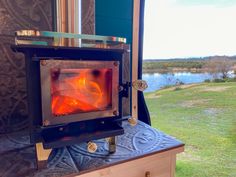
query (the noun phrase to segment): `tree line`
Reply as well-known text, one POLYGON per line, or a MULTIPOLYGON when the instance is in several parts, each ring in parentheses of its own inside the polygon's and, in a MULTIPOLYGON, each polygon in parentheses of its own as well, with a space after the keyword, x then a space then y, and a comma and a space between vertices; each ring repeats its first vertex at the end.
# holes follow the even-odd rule
POLYGON ((221 75, 223 79, 228 77, 229 71, 233 71, 232 70, 236 72, 236 56, 231 57, 227 56, 214 56, 210 57, 206 57, 198 59, 197 58, 187 59, 183 59, 163 60, 144 60, 143 65, 143 72, 172 72, 176 70, 192 71, 201 72, 208 72, 212 74, 222 73, 221 74, 221 75))

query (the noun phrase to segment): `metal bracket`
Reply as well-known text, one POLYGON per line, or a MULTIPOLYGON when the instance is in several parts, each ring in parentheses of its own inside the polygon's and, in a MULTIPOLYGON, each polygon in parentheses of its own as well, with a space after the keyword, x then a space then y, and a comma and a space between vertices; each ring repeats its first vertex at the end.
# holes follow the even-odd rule
POLYGON ((121 96, 127 98, 129 97, 129 88, 131 87, 131 83, 129 82, 127 82, 119 86, 119 89, 118 87, 120 94, 121 92, 121 96))

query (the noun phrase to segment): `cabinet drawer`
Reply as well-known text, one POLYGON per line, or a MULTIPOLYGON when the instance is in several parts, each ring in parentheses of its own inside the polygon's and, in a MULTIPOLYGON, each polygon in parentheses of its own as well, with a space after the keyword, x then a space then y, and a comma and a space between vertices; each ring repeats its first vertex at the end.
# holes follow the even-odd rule
POLYGON ((75 176, 78 177, 174 177, 175 168, 176 154, 177 153, 163 152, 162 153, 151 155, 122 163, 107 167, 90 172, 75 176))

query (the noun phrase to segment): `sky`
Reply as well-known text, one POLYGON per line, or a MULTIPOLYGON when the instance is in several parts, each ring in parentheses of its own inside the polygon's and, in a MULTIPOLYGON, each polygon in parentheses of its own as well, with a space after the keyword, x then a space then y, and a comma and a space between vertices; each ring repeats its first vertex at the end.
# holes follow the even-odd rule
POLYGON ((236 0, 146 0, 144 23, 144 38, 143 59, 164 59, 177 58, 200 57, 218 55, 230 55, 228 56, 236 55, 236 0))

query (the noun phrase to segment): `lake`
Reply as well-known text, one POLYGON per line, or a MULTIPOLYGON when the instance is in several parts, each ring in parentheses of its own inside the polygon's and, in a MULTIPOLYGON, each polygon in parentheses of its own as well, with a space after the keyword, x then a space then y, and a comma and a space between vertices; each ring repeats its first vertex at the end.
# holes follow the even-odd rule
MULTIPOLYGON (((175 85, 177 82, 181 82, 185 84, 198 83, 204 82, 206 79, 210 79, 210 80, 214 78, 213 75, 212 75, 208 73, 198 73, 184 72, 180 72, 178 73, 143 73, 142 78, 144 80, 148 83, 148 88, 144 91, 147 92, 151 92, 159 89, 165 86, 171 85, 175 85)), ((229 73, 229 77, 233 77, 235 76, 232 71, 229 73)), ((221 74, 217 74, 215 77, 219 78, 221 74)))

